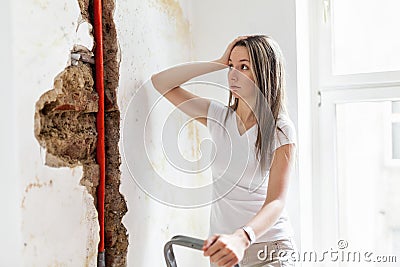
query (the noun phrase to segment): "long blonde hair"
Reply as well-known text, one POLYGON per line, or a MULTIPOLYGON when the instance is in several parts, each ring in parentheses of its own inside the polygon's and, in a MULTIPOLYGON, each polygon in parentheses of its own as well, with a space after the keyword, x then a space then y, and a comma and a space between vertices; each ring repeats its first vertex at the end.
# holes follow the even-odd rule
MULTIPOLYGON (((273 157, 271 150, 272 142, 273 142, 276 130, 283 132, 276 124, 280 111, 286 112, 285 101, 285 90, 286 86, 284 60, 280 47, 271 37, 264 35, 251 36, 236 43, 234 47, 239 46, 246 47, 248 51, 252 68, 252 72, 256 86, 261 93, 256 93, 255 110, 255 115, 257 119, 258 129, 255 147, 256 158, 260 161, 262 174, 271 166, 266 166, 268 156, 273 157)), ((228 107, 235 111, 238 107, 239 99, 235 97, 229 91, 229 96, 228 107)), ((227 112, 225 119, 229 116, 227 112)))

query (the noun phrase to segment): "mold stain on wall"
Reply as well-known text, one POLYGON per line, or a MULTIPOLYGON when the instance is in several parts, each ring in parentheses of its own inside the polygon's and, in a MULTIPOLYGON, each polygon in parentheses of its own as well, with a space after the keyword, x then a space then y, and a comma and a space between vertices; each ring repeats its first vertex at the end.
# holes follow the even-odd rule
POLYGON ((178 0, 153 0, 156 1, 152 4, 156 7, 161 11, 165 13, 171 20, 175 21, 175 28, 177 32, 177 37, 183 41, 183 43, 188 43, 190 35, 190 25, 189 21, 185 17, 181 6, 178 0))
POLYGON ((40 182, 37 176, 35 179, 37 181, 28 184, 25 189, 24 192, 25 195, 22 200, 21 204, 21 208, 24 209, 25 207, 25 202, 26 196, 32 189, 37 188, 42 188, 47 186, 51 187, 53 185, 53 181, 51 180, 47 182, 40 182))

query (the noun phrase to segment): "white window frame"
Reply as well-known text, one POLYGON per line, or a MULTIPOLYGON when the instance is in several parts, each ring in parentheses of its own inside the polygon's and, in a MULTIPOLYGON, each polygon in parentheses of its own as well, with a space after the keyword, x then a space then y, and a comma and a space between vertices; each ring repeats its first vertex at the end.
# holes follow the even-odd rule
POLYGON ((393 114, 392 112, 392 108, 388 106, 388 110, 385 112, 387 117, 386 120, 384 132, 385 132, 384 147, 384 153, 385 157, 384 160, 384 164, 388 167, 400 167, 400 159, 394 159, 393 156, 392 139, 393 141, 392 132, 392 123, 400 123, 400 114, 393 114))
MULTIPOLYGON (((306 0, 309 6, 310 46, 310 80, 312 112, 311 119, 313 141, 312 146, 313 165, 312 170, 312 212, 313 238, 312 242, 314 250, 328 250, 339 241, 338 193, 336 167, 336 104, 349 102, 372 101, 378 101, 400 99, 400 71, 381 72, 346 75, 332 75, 332 19, 331 0, 306 0)), ((318 266, 339 266, 339 262, 335 265, 329 262, 318 263, 318 266)), ((304 262, 302 266, 314 266, 304 262)))
POLYGON ((363 85, 367 86, 380 85, 397 85, 400 81, 400 71, 392 71, 380 72, 364 73, 344 75, 332 75, 333 72, 332 67, 334 49, 333 49, 332 44, 333 36, 332 38, 334 16, 332 14, 333 11, 331 2, 336 0, 320 0, 311 2, 315 9, 315 18, 314 25, 311 25, 312 29, 311 31, 316 34, 314 39, 317 43, 318 54, 313 53, 312 55, 316 56, 315 61, 319 67, 318 84, 319 82, 320 87, 340 89, 346 90, 350 86, 356 86, 363 85), (326 14, 326 19, 324 19, 324 14, 326 14))

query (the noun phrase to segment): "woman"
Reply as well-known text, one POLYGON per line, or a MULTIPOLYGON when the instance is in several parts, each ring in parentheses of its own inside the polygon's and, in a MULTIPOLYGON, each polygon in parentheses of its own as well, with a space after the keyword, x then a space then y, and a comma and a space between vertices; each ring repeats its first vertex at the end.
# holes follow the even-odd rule
POLYGON ((285 79, 282 53, 277 43, 266 35, 240 36, 229 44, 222 57, 209 63, 182 65, 168 69, 152 76, 152 82, 155 88, 171 102, 184 112, 206 126, 209 130, 217 148, 216 156, 212 169, 214 180, 217 173, 223 173, 221 182, 216 183, 213 197, 220 198, 211 205, 210 238, 206 240, 203 247, 204 255, 210 257, 211 266, 233 266, 238 263, 242 266, 293 266, 288 259, 295 248, 292 229, 284 208, 291 170, 295 155, 295 132, 293 124, 286 114, 284 103, 285 79), (228 80, 230 90, 228 107, 216 101, 199 97, 181 88, 180 85, 193 78, 206 73, 229 67, 228 80), (230 166, 225 169, 226 149, 229 145, 226 141, 229 137, 237 151, 231 151, 230 166), (246 166, 242 170, 237 167, 244 162, 246 166), (246 155, 243 151, 250 153, 246 155))

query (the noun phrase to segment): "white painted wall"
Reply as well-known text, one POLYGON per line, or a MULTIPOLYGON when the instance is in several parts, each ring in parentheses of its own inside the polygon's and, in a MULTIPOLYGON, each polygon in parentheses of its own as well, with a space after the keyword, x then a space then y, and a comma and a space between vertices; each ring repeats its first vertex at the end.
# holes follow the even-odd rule
MULTIPOLYGON (((141 88, 141 85, 146 83, 152 74, 170 66, 192 60, 190 52, 190 25, 187 19, 192 3, 185 1, 178 3, 174 1, 129 1, 117 2, 115 17, 121 54, 120 77, 118 97, 122 117, 128 116, 128 120, 123 120, 122 124, 126 133, 120 143, 121 151, 128 150, 122 157, 131 159, 130 155, 141 157, 144 162, 139 162, 136 168, 140 168, 146 179, 154 179, 157 171, 161 177, 176 184, 191 186, 203 183, 211 178, 201 174, 197 175, 187 175, 177 172, 167 161, 162 152, 162 143, 159 136, 163 129, 162 125, 170 112, 175 107, 163 97, 160 102, 156 103, 160 95, 154 88, 141 88), (145 135, 150 151, 142 153, 138 148, 144 137, 141 133, 143 129, 142 123, 148 114, 151 115, 147 126, 149 131, 145 135), (126 139, 130 139, 132 146, 124 147, 126 139), (138 101, 129 106, 129 101, 133 98, 138 101), (148 158, 152 161, 152 165, 146 165, 148 158), (156 107, 152 112, 152 105, 156 107)), ((165 266, 163 251, 164 244, 175 235, 182 234, 206 239, 208 232, 208 218, 209 208, 184 209, 162 204, 146 194, 139 188, 134 179, 142 178, 130 174, 128 169, 129 165, 123 159, 121 192, 125 195, 128 206, 128 212, 125 216, 123 221, 129 232, 128 266, 165 266)), ((192 123, 183 129, 179 145, 183 154, 190 156, 192 151, 196 150, 198 145, 196 141, 202 126, 197 123, 192 123)), ((202 257, 201 252, 175 248, 177 261, 179 266, 193 266, 193 262, 196 258, 196 266, 206 266, 208 262, 206 258, 202 257)), ((178 112, 173 119, 174 128, 179 129, 186 117, 182 112, 178 112)), ((171 193, 160 188, 161 194, 166 195, 171 193)))
POLYGON ((0 65, 0 78, 2 82, 2 88, 0 91, 0 109, 2 116, 3 130, 0 135, 1 144, 0 161, 0 167, 2 171, 1 177, 0 194, 0 209, 3 215, 0 221, 0 237, 1 235, 0 249, 2 257, 0 266, 20 266, 21 235, 20 231, 21 219, 21 214, 18 201, 20 198, 19 184, 17 170, 18 169, 17 152, 15 148, 17 144, 16 109, 16 99, 14 89, 12 76, 13 72, 13 48, 11 22, 11 3, 6 1, 0 10, 0 31, 3 35, 3 40, 10 40, 0 42, 0 50, 4 51, 0 65))

